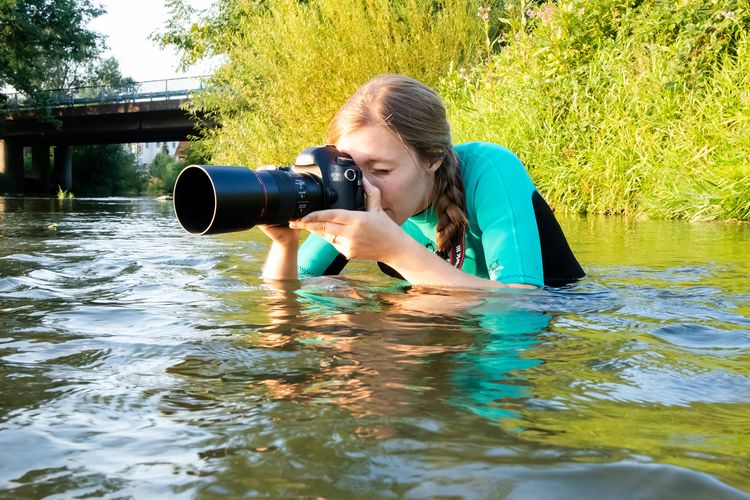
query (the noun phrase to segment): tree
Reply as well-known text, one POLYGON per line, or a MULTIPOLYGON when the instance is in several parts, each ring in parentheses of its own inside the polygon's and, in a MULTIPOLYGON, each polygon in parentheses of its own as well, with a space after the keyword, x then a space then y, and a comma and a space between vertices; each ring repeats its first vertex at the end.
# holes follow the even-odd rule
POLYGON ((78 196, 84 195, 97 196, 126 195, 140 194, 144 183, 143 175, 137 169, 134 155, 128 152, 119 144, 110 144, 108 145, 99 145, 79 146, 72 148, 74 171, 72 191, 78 196))
POLYGON ((188 165, 200 164, 204 164, 208 163, 210 156, 202 141, 195 141, 187 144, 182 151, 183 157, 180 161, 169 154, 166 148, 166 142, 162 151, 157 154, 149 165, 149 177, 146 184, 146 193, 154 195, 169 194, 173 192, 175 182, 180 172, 188 165))
MULTIPOLYGON (((135 157, 129 153, 119 144, 78 146, 73 148, 74 192, 79 195, 93 195, 100 196, 141 194, 145 181, 144 175, 137 169, 135 157)), ((75 84, 86 86, 102 86, 111 87, 114 92, 121 93, 121 89, 126 88, 135 82, 132 78, 123 76, 116 58, 98 59, 86 65, 85 73, 81 74, 75 84)), ((101 93, 101 89, 90 89, 95 93, 101 93)))
POLYGON ((172 193, 177 176, 184 166, 183 162, 179 162, 166 151, 160 151, 154 158, 149 167, 150 178, 147 190, 152 194, 172 193))
POLYGON ((120 70, 118 61, 113 57, 103 59, 99 59, 87 65, 84 73, 77 80, 69 85, 81 87, 98 87, 100 88, 82 89, 78 90, 78 95, 82 97, 92 97, 99 96, 106 97, 121 96, 129 92, 134 94, 136 91, 135 81, 130 77, 123 76, 120 70), (106 92, 100 87, 108 87, 106 92), (111 93, 110 96, 102 95, 106 93, 111 93))
MULTIPOLYGON (((43 95, 40 91, 46 88, 59 88, 76 79, 75 73, 82 63, 86 63, 97 57, 103 46, 103 36, 86 28, 91 20, 104 12, 101 8, 94 6, 91 0, 0 0, 0 89, 9 86, 30 97, 43 100, 43 95)), ((5 97, 0 90, 0 98, 5 97)))

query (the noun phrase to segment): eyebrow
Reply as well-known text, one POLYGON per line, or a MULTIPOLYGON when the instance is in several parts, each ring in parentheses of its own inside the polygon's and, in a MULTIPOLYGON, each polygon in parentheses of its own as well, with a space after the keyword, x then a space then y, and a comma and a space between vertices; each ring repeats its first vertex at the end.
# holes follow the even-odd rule
POLYGON ((373 157, 368 157, 365 162, 366 166, 370 167, 374 164, 378 163, 382 163, 393 164, 395 160, 396 159, 380 156, 371 156, 373 157))

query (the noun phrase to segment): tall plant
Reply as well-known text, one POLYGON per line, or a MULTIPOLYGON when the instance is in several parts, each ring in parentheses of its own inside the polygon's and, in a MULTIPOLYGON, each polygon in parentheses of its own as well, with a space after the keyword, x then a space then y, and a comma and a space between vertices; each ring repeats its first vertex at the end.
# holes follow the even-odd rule
POLYGON ((376 74, 387 72, 405 73, 434 84, 447 73, 452 65, 468 64, 479 56, 482 28, 476 5, 460 0, 312 0, 305 2, 293 0, 221 0, 215 14, 195 19, 183 3, 176 0, 171 3, 175 19, 158 38, 164 43, 180 47, 188 63, 207 55, 220 55, 224 61, 213 76, 211 90, 196 98, 195 109, 221 122, 221 129, 206 129, 207 144, 212 149, 214 160, 225 163, 256 165, 272 162, 288 162, 300 149, 324 141, 327 124, 336 110, 357 87, 376 74))
POLYGON ((750 94, 750 9, 741 0, 684 0, 677 3, 653 0, 635 3, 618 0, 565 0, 522 11, 517 3, 510 3, 502 15, 511 28, 501 51, 485 63, 463 73, 456 72, 441 82, 458 139, 484 138, 501 142, 520 153, 545 195, 558 207, 580 212, 639 214, 693 219, 750 218, 750 94))

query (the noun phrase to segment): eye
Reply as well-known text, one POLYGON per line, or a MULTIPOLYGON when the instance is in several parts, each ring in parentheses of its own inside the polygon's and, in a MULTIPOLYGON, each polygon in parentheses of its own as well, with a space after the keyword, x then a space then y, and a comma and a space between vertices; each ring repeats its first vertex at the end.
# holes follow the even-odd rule
POLYGON ((378 176, 382 176, 386 175, 391 172, 390 171, 389 169, 376 168, 374 169, 370 169, 370 173, 373 175, 378 176))

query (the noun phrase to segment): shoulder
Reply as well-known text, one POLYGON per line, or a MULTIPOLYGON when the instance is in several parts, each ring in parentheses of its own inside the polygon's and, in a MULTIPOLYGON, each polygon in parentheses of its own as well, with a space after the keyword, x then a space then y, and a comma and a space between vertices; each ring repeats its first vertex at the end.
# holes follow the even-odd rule
POLYGON ((521 163, 519 158, 509 149, 496 143, 484 142, 469 142, 460 144, 454 146, 454 149, 463 163, 505 162, 517 163, 521 163))
POLYGON ((498 144, 486 142, 471 142, 455 145, 454 148, 460 160, 462 173, 465 187, 471 189, 485 177, 490 176, 496 180, 505 183, 511 183, 532 184, 528 174, 521 160, 509 149, 498 144))

